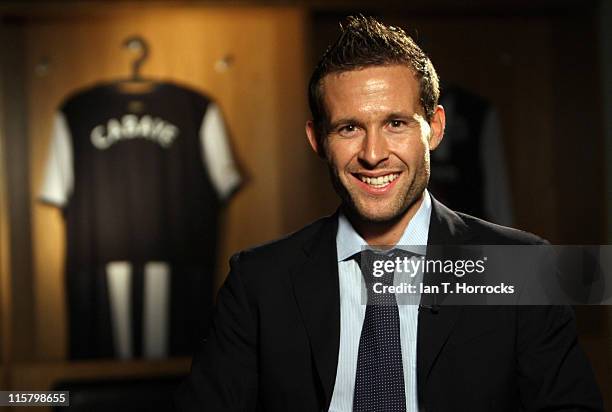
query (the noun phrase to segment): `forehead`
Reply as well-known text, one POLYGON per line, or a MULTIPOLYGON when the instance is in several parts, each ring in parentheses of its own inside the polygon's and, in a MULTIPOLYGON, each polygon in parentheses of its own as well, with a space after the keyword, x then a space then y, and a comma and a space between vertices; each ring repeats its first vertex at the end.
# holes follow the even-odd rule
POLYGON ((322 85, 323 98, 328 114, 332 119, 341 116, 357 116, 361 114, 374 115, 389 112, 403 112, 409 114, 419 111, 420 94, 419 83, 414 73, 409 67, 402 65, 368 67, 363 69, 329 74, 323 78, 322 85))

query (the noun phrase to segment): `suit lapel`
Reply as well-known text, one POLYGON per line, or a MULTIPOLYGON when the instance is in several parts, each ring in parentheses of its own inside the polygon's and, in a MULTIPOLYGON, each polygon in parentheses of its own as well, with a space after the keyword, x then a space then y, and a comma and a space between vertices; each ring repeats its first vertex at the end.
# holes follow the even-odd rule
POLYGON ((340 334, 340 302, 336 243, 337 221, 337 213, 325 220, 321 228, 304 247, 305 260, 292 274, 294 293, 309 339, 314 363, 321 382, 325 398, 327 408, 331 400, 335 380, 338 357, 340 334))
MULTIPOLYGON (((462 308, 454 306, 436 306, 443 302, 444 296, 439 294, 433 300, 423 297, 419 308, 417 346, 417 383, 419 399, 423 399, 425 385, 430 372, 451 331, 457 320, 462 308), (433 304, 434 308, 430 309, 433 304)), ((468 228, 460 217, 432 197, 432 208, 428 239, 428 245, 454 245, 466 243, 470 235, 468 228)), ((434 250, 428 247, 427 259, 443 259, 444 252, 438 248, 434 250)), ((424 280, 424 284, 434 284, 435 280, 426 276, 424 280)))

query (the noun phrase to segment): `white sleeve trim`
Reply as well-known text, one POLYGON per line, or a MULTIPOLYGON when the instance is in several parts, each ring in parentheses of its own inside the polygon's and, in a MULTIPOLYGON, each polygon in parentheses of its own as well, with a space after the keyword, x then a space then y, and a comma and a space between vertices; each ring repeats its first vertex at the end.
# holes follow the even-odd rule
POLYGON ((60 207, 65 207, 73 190, 74 181, 73 166, 73 158, 70 133, 64 114, 61 112, 56 112, 54 119, 50 146, 49 148, 43 184, 39 196, 40 200, 60 207))
POLYGON ((200 130, 200 138, 203 162, 206 166, 209 176, 221 200, 226 200, 240 184, 242 180, 241 176, 237 168, 231 152, 226 129, 222 114, 218 107, 215 103, 210 103, 204 116, 200 130))

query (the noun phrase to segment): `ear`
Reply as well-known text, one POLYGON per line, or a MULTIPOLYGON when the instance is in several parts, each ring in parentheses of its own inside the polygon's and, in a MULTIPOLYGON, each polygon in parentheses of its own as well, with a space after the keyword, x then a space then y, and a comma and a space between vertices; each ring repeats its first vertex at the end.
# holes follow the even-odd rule
POLYGON ((324 149, 320 143, 319 138, 318 140, 316 130, 312 120, 308 120, 305 125, 305 129, 309 144, 314 152, 321 158, 325 158, 325 153, 324 149))
POLYGON ((430 150, 435 150, 441 142, 443 138, 444 134, 445 126, 445 112, 443 106, 438 105, 435 110, 430 123, 430 128, 431 128, 429 140, 429 146, 430 150))

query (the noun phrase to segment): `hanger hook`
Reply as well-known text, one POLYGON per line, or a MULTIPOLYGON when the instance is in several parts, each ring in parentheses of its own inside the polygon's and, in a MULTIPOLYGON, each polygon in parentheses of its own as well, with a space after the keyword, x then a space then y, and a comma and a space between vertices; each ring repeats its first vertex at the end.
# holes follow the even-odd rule
POLYGON ((132 62, 132 80, 141 80, 140 70, 142 65, 148 57, 149 53, 149 47, 147 41, 143 37, 138 35, 134 35, 127 38, 123 42, 122 46, 130 50, 136 51, 140 51, 140 56, 132 62))

